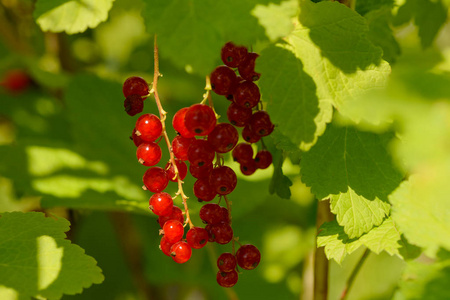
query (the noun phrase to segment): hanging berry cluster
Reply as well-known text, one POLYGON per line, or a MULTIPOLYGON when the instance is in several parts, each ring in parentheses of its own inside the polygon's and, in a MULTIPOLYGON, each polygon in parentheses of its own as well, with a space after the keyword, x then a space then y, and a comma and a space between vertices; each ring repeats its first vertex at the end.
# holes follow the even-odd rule
POLYGON ((251 175, 257 168, 265 169, 272 163, 272 157, 269 151, 262 149, 253 158, 253 148, 250 144, 261 140, 262 148, 264 148, 261 138, 270 134, 274 127, 267 113, 261 109, 259 87, 253 82, 259 79, 260 74, 255 72, 255 61, 259 54, 249 52, 244 46, 237 46, 230 42, 222 48, 221 56, 225 65, 217 67, 211 74, 210 81, 211 85, 207 84, 207 91, 202 102, 178 110, 173 117, 172 126, 179 133, 171 142, 165 128, 166 113, 163 109, 157 91, 157 84, 159 76, 158 53, 155 36, 155 72, 151 91, 145 80, 139 77, 130 77, 123 83, 124 103, 125 110, 131 117, 142 112, 144 100, 150 95, 154 95, 160 116, 152 114, 143 114, 137 120, 132 133, 132 139, 137 148, 136 153, 139 162, 148 167, 143 176, 144 189, 153 193, 149 200, 149 208, 157 215, 161 230, 160 248, 165 255, 170 256, 176 263, 184 263, 190 259, 193 249, 203 248, 209 241, 224 245, 231 242, 232 251, 221 254, 217 260, 218 269, 216 280, 222 287, 230 287, 236 284, 238 277, 238 267, 247 270, 256 269, 261 257, 259 250, 252 244, 242 245, 234 235, 232 227, 231 206, 228 196, 236 187, 237 177, 233 169, 224 165, 224 154, 232 151, 233 159, 239 163, 242 174, 251 175), (188 172, 196 179, 192 192, 200 202, 208 202, 201 207, 199 217, 206 225, 202 227, 193 225, 189 212, 187 198, 183 190, 183 181, 188 172), (219 95, 224 95, 231 103, 227 111, 227 116, 230 123, 218 123, 216 114, 213 107, 210 93, 211 89, 219 95), (162 152, 159 144, 163 136, 171 157, 163 169, 157 165, 160 161, 162 152), (174 197, 164 191, 170 181, 177 182, 178 190, 174 197), (173 204, 173 200, 180 195, 185 211, 173 204), (236 127, 244 127, 241 134, 246 142, 238 144, 239 134, 236 127), (241 246, 235 252, 235 241, 241 246), (184 229, 189 223, 189 229, 186 234, 184 229), (217 204, 211 202, 218 198, 217 204), (233 68, 237 68, 238 76, 233 68))

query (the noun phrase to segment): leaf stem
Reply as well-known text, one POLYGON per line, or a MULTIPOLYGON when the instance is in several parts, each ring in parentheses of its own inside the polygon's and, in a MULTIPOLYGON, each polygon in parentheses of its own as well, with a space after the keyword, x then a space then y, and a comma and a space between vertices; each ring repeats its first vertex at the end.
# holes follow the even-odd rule
POLYGON ((160 115, 160 119, 162 124, 164 139, 165 139, 170 156, 170 161, 175 173, 177 178, 178 188, 176 195, 180 195, 184 206, 185 216, 186 218, 185 227, 188 223, 190 228, 194 227, 190 217, 187 202, 188 197, 185 194, 183 190, 183 182, 179 176, 178 177, 179 172, 176 164, 174 154, 172 150, 171 143, 167 133, 165 123, 167 112, 163 108, 159 96, 157 89, 158 80, 161 75, 159 71, 159 59, 157 41, 157 36, 155 33, 154 40, 154 74, 152 88, 152 92, 155 98, 158 109, 160 115))
POLYGON ((346 286, 344 290, 341 295, 340 299, 342 300, 346 299, 357 275, 362 266, 369 255, 370 254, 370 250, 366 248, 366 250, 365 251, 356 265, 347 281, 346 286))

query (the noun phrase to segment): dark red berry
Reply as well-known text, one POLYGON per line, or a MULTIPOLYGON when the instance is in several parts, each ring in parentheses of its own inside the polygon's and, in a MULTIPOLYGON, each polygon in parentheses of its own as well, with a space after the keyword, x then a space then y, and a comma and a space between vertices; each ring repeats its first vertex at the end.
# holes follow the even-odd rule
POLYGON ((217 66, 210 75, 211 87, 214 92, 219 95, 227 95, 232 94, 235 88, 237 83, 237 77, 234 71, 227 66, 217 66))
POLYGON ((125 97, 127 97, 133 94, 137 94, 137 95, 145 97, 148 96, 149 92, 149 87, 147 83, 143 78, 135 76, 126 79, 123 85, 123 93, 125 97))
POLYGON ((156 193, 152 195, 149 201, 150 208, 153 212, 154 213, 159 216, 167 216, 171 215, 173 206, 173 202, 172 198, 169 193, 161 192, 160 193, 156 193))
MULTIPOLYGON (((175 160, 175 163, 177 167, 178 173, 179 178, 183 181, 187 174, 187 166, 185 162, 180 160, 175 160)), ((178 179, 175 173, 174 167, 173 166, 171 162, 170 161, 166 164, 165 168, 168 177, 170 181, 175 182, 177 182, 178 179)))
POLYGON ((240 167, 241 173, 248 176, 248 175, 252 175, 256 170, 257 169, 256 162, 253 160, 248 160, 250 161, 246 161, 240 164, 240 167))
POLYGON ((0 83, 0 86, 2 86, 8 91, 14 94, 14 93, 18 93, 22 92, 28 88, 32 82, 30 77, 29 76, 25 71, 18 69, 11 69, 4 74, 0 83))
POLYGON ((256 81, 260 78, 261 74, 256 72, 255 69, 255 62, 256 60, 259 56, 259 54, 253 52, 249 52, 246 56, 238 68, 240 76, 246 80, 252 81, 256 81))
POLYGON ((195 104, 190 106, 185 115, 185 125, 189 132, 197 136, 205 136, 209 134, 213 130, 216 123, 216 117, 214 112, 210 106, 203 104, 195 104))
POLYGON ((225 153, 231 151, 237 143, 239 138, 238 132, 231 124, 225 123, 221 123, 216 125, 212 132, 208 136, 208 140, 216 152, 221 153, 225 153))
POLYGON ((232 152, 232 156, 234 160, 240 163, 253 160, 253 149, 251 145, 247 143, 238 143, 232 152))
POLYGON ((188 159, 191 164, 195 166, 201 166, 211 164, 213 160, 215 155, 215 151, 207 140, 196 140, 191 143, 191 144, 188 150, 188 159))
POLYGON ((164 236, 167 242, 174 243, 175 243, 181 240, 184 234, 184 228, 182 223, 177 220, 172 219, 165 222, 163 229, 164 236))
POLYGON ((193 142, 197 139, 193 138, 186 138, 180 135, 181 136, 176 136, 172 141, 172 150, 176 158, 183 161, 188 160, 188 150, 192 142, 193 142))
POLYGON ((211 229, 213 225, 209 224, 208 223, 205 227, 205 229, 208 233, 208 242, 214 242, 214 240, 215 242, 214 237, 211 232, 211 229))
POLYGON ((230 242, 232 240, 233 236, 233 231, 230 225, 222 222, 217 224, 213 224, 210 230, 210 234, 212 234, 214 238, 215 242, 219 243, 220 244, 226 244, 230 242))
POLYGON ((243 269, 247 270, 251 270, 257 267, 260 261, 261 257, 260 251, 254 245, 248 244, 240 247, 236 253, 237 262, 239 266, 243 269))
POLYGON ((141 144, 140 144, 136 151, 136 155, 139 162, 140 163, 145 166, 153 166, 157 164, 160 160, 162 155, 161 147, 160 149, 159 145, 153 142, 146 142, 141 144))
POLYGON ((234 103, 231 103, 227 110, 227 117, 231 124, 237 127, 242 127, 246 125, 249 121, 252 115, 252 112, 251 108, 243 107, 233 102, 234 103))
POLYGON ((266 136, 273 132, 274 126, 270 119, 270 117, 268 113, 264 111, 258 111, 254 113, 250 119, 249 124, 253 132, 260 136, 266 136))
POLYGON ((189 245, 193 248, 196 249, 200 249, 204 247, 207 244, 208 240, 208 233, 205 228, 199 227, 194 227, 190 229, 189 229, 186 235, 186 240, 189 245))
POLYGON ((134 94, 127 96, 124 102, 124 106, 125 110, 128 115, 133 116, 143 111, 143 106, 144 106, 142 97, 138 95, 134 94))
POLYGON ((211 171, 213 168, 213 164, 211 163, 209 164, 208 164, 200 166, 196 166, 191 164, 189 167, 190 174, 195 178, 199 179, 202 178, 208 178, 209 180, 209 175, 211 171))
POLYGON ((192 250, 191 246, 187 243, 183 241, 179 241, 172 246, 170 252, 171 252, 171 256, 174 261, 181 264, 187 262, 190 258, 192 254, 192 250))
POLYGON ((157 193, 161 192, 162 191, 167 187, 169 180, 167 176, 167 172, 163 169, 159 167, 154 167, 147 169, 143 176, 143 182, 146 188, 147 189, 152 192, 157 193))
POLYGON ((222 214, 221 221, 222 222, 229 224, 230 222, 230 217, 229 210, 227 208, 223 207, 221 207, 222 214))
POLYGON ((164 236, 161 239, 159 248, 160 248, 165 255, 170 256, 170 251, 173 244, 167 241, 164 236))
POLYGON ((226 166, 220 166, 213 169, 210 174, 210 183, 213 189, 220 195, 226 195, 230 193, 235 189, 237 182, 237 178, 235 172, 230 168, 226 166))
POLYGON ((232 253, 226 252, 220 255, 217 260, 217 265, 220 271, 225 272, 230 272, 236 269, 237 262, 236 258, 232 253))
POLYGON ((190 138, 194 137, 194 134, 192 133, 186 128, 185 123, 185 115, 189 107, 184 107, 176 112, 173 118, 172 123, 174 130, 175 130, 182 136, 186 138, 190 138))
POLYGON ((256 154, 255 159, 256 167, 260 169, 265 169, 269 167, 272 163, 272 156, 270 152, 266 150, 261 150, 256 154))
POLYGON ((245 81, 238 84, 233 95, 234 97, 234 102, 239 105, 243 107, 249 108, 253 108, 254 107, 259 103, 261 95, 260 94, 259 88, 254 82, 250 81, 245 81))
POLYGON ((184 217, 182 211, 179 207, 173 205, 171 214, 167 216, 159 216, 158 221, 162 229, 166 221, 171 220, 176 220, 182 223, 184 223, 184 217))
POLYGON ((228 288, 233 286, 237 283, 238 279, 238 273, 235 271, 237 270, 233 270, 229 272, 218 271, 216 278, 217 281, 220 286, 228 288))
POLYGON ((223 213, 220 205, 213 203, 210 203, 203 205, 199 212, 199 217, 207 224, 213 225, 216 224, 220 223, 223 219, 223 213))
POLYGON ((228 42, 222 47, 221 52, 221 58, 224 64, 228 66, 229 67, 234 68, 238 67, 241 62, 246 58, 248 51, 246 47, 244 46, 238 46, 231 42, 228 42))
POLYGON ((208 202, 214 199, 217 193, 216 192, 210 184, 208 179, 202 178, 201 179, 197 179, 197 180, 194 184, 193 190, 194 194, 198 199, 199 202, 208 202))
POLYGON ((254 132, 250 126, 251 125, 247 124, 242 131, 242 136, 245 141, 249 143, 254 143, 258 142, 261 138, 261 136, 254 132))
POLYGON ((160 120, 156 115, 152 114, 143 114, 137 119, 135 129, 136 127, 136 134, 140 137, 145 141, 150 142, 154 141, 161 136, 162 132, 162 124, 160 120))

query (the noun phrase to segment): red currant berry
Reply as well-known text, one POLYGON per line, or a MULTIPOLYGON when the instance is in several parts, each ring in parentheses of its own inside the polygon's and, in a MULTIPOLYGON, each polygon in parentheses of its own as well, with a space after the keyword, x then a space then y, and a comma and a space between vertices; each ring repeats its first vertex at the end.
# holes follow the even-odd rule
POLYGON ((186 138, 191 138, 195 136, 195 135, 188 130, 185 125, 185 115, 189 107, 184 107, 176 112, 173 118, 172 123, 174 129, 182 136, 186 138))
POLYGON ((226 166, 220 166, 215 168, 211 171, 210 178, 210 183, 213 189, 220 195, 226 195, 230 193, 235 189, 237 182, 237 178, 235 172, 230 168, 226 166))
POLYGON ((220 271, 225 272, 230 272, 236 269, 237 262, 236 258, 232 253, 226 252, 227 253, 223 253, 218 257, 217 261, 217 265, 220 271))
POLYGON ((199 249, 203 248, 206 244, 208 240, 208 233, 205 228, 199 227, 194 227, 190 229, 189 229, 186 235, 186 239, 188 244, 193 248, 195 249, 199 249))
POLYGON ((212 132, 208 136, 208 140, 216 152, 221 153, 225 153, 231 151, 237 143, 239 138, 238 132, 231 124, 225 123, 221 123, 216 125, 212 132))
POLYGON ((170 220, 176 220, 180 222, 180 223, 184 223, 184 217, 182 211, 179 207, 173 205, 171 214, 167 216, 159 216, 158 221, 161 227, 162 228, 167 221, 170 220))
POLYGON ((140 143, 141 144, 146 142, 140 137, 136 135, 136 130, 134 127, 132 134, 133 135, 129 138, 132 139, 136 147, 139 147, 140 143))
POLYGON ((216 278, 217 281, 220 286, 228 288, 233 286, 237 283, 238 279, 238 273, 235 271, 237 270, 233 270, 229 272, 218 271, 216 278))
POLYGON ((261 257, 260 250, 259 252, 258 248, 253 245, 249 244, 240 247, 236 253, 237 262, 240 267, 246 270, 251 270, 257 267, 260 261, 261 257))
POLYGON ((261 74, 256 72, 255 71, 255 63, 256 59, 260 56, 257 53, 251 52, 246 55, 246 56, 238 68, 240 76, 246 80, 252 81, 256 81, 260 78, 261 74))
POLYGON ((273 132, 274 126, 270 119, 270 117, 268 113, 264 111, 258 111, 254 113, 250 119, 249 124, 253 132, 260 136, 266 136, 273 132))
POLYGON ((226 223, 222 223, 217 224, 213 224, 210 230, 210 234, 212 234, 214 238, 215 242, 219 243, 220 244, 226 244, 230 242, 232 240, 233 236, 233 231, 230 225, 226 223))
POLYGON ((216 241, 214 239, 214 237, 211 232, 211 229, 213 225, 209 224, 208 223, 205 227, 205 231, 206 229, 208 233, 208 242, 212 242, 216 241))
POLYGON ((176 158, 183 161, 188 160, 188 150, 190 146, 196 139, 194 138, 186 138, 180 135, 181 136, 176 136, 172 141, 172 150, 176 158))
MULTIPOLYGON (((178 173, 179 178, 182 180, 186 177, 187 173, 187 166, 185 162, 180 160, 175 160, 175 163, 177 167, 178 173)), ((177 182, 178 179, 177 179, 174 168, 170 161, 166 164, 165 168, 168 177, 170 181, 175 182, 177 182)))
POLYGON ((197 180, 194 184, 193 190, 194 194, 198 199, 199 202, 208 202, 214 199, 217 193, 216 192, 210 184, 208 180, 203 178, 201 179, 197 179, 197 180))
POLYGON ((232 42, 228 42, 222 47, 221 52, 221 58, 224 64, 228 66, 228 67, 235 68, 239 66, 242 61, 246 58, 248 51, 246 47, 242 46, 237 46, 233 43, 232 42))
POLYGON ((205 136, 209 134, 213 130, 216 123, 216 117, 214 112, 212 108, 207 105, 203 104, 195 104, 190 106, 185 115, 185 125, 188 130, 193 134, 197 136, 205 136))
POLYGON ((163 169, 159 167, 154 167, 147 169, 143 176, 143 181, 145 188, 152 192, 157 193, 161 192, 167 187, 169 180, 167 176, 167 172, 163 169))
POLYGON ((190 258, 192 254, 192 250, 191 246, 187 243, 183 241, 179 241, 172 246, 170 251, 172 259, 179 264, 187 262, 190 258))
POLYGON ((143 111, 143 106, 144 106, 142 97, 141 96, 134 94, 132 94, 127 97, 124 101, 124 106, 125 110, 128 115, 133 116, 143 111))
POLYGON ((250 126, 251 125, 247 124, 242 131, 242 136, 246 142, 250 143, 254 143, 258 142, 261 138, 261 136, 254 132, 250 126))
POLYGON ((213 225, 216 224, 220 223, 223 219, 223 213, 220 205, 213 203, 209 203, 202 206, 199 212, 199 217, 207 224, 213 225))
POLYGON ((196 140, 191 143, 191 144, 188 150, 188 159, 191 164, 192 165, 197 166, 201 166, 210 164, 214 161, 215 151, 207 140, 196 140))
POLYGON ((232 94, 236 86, 237 82, 237 76, 233 70, 226 66, 217 66, 210 75, 211 87, 214 92, 219 95, 227 95, 232 94))
POLYGON ((256 171, 257 167, 256 162, 253 160, 247 160, 249 161, 242 162, 240 165, 240 167, 241 173, 248 176, 253 174, 256 171))
POLYGON ((193 177, 198 179, 203 178, 209 178, 210 172, 211 172, 213 168, 213 164, 211 163, 209 164, 208 164, 200 166, 196 166, 191 164, 189 167, 189 170, 191 174, 193 177))
POLYGON ((261 95, 259 89, 257 85, 251 81, 245 81, 238 84, 233 95, 235 103, 243 107, 249 108, 253 108, 254 107, 259 103, 261 95))
POLYGON ((160 120, 156 115, 152 114, 143 114, 137 119, 135 129, 136 127, 136 135, 140 136, 144 140, 148 142, 152 142, 161 136, 162 132, 162 124, 160 120))
POLYGON ((184 228, 182 223, 177 220, 170 220, 166 221, 163 227, 164 236, 167 242, 174 243, 175 243, 181 240, 184 234, 184 228))
POLYGON ((266 150, 260 150, 256 155, 255 157, 256 167, 260 169, 265 169, 269 167, 272 163, 272 156, 270 152, 266 150))
POLYGON ((234 103, 231 103, 227 110, 227 117, 231 124, 237 127, 242 127, 246 125, 249 121, 252 115, 252 112, 251 108, 243 107, 233 102, 234 103))
POLYGON ((4 75, 1 82, 0 81, 0 86, 2 86, 7 90, 12 93, 18 93, 23 91, 26 90, 31 83, 31 79, 27 73, 25 71, 17 69, 13 69, 8 71, 4 75))
POLYGON ((229 224, 230 222, 230 217, 229 210, 227 208, 223 207, 221 207, 222 213, 221 222, 223 222, 229 224))
POLYGON ((173 202, 172 198, 169 193, 161 192, 160 193, 156 193, 152 195, 149 201, 150 208, 153 212, 154 213, 159 216, 167 216, 171 215, 173 206, 173 202))
POLYGON ((133 94, 136 94, 140 96, 147 97, 149 93, 149 87, 147 83, 143 78, 135 76, 126 79, 123 85, 123 93, 125 97, 127 97, 133 94))
POLYGON ((167 241, 164 236, 161 239, 159 248, 160 248, 165 255, 170 256, 171 252, 170 251, 173 244, 174 243, 167 242, 167 241))
POLYGON ((157 164, 160 160, 162 155, 161 147, 160 149, 159 145, 153 142, 148 142, 140 144, 136 151, 136 155, 139 162, 140 163, 145 166, 153 166, 157 164))
POLYGON ((251 145, 246 143, 238 143, 232 152, 232 156, 234 160, 240 163, 253 160, 253 149, 251 145))

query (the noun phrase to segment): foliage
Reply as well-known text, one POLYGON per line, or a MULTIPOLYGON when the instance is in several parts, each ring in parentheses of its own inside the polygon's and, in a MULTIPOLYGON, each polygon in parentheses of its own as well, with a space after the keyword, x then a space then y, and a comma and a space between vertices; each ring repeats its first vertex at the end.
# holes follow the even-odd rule
MULTIPOLYGON (((0 83, 9 69, 21 69, 32 79, 26 90, 12 93, 4 84, 0 85, 0 299, 58 298, 103 299, 183 298, 193 295, 207 299, 261 298, 274 299, 307 298, 312 292, 310 258, 315 251, 324 251, 332 272, 342 272, 343 276, 330 276, 330 299, 339 299, 365 248, 371 252, 355 283, 369 282, 373 299, 446 299, 449 276, 450 228, 449 184, 450 172, 450 95, 449 0, 313 1, 308 0, 184 1, 119 0, 39 1, 0 1, 0 83), (218 247, 195 253, 187 265, 175 265, 158 252, 158 225, 148 209, 148 193, 141 189, 144 168, 136 162, 134 145, 129 139, 135 120, 124 113, 121 85, 130 74, 153 80, 153 34, 158 35, 161 77, 158 87, 169 122, 174 111, 202 100, 205 78, 220 62, 220 46, 230 40, 261 54, 256 63, 264 106, 277 126, 270 138, 264 141, 274 158, 273 166, 250 177, 241 176, 233 198, 233 226, 237 234, 260 246, 263 259, 255 273, 242 275, 236 288, 225 291, 216 285, 214 260, 218 247), (328 203, 332 218, 325 222, 317 202, 328 203), (386 281, 378 289, 371 279, 381 277, 386 281), (371 275, 363 270, 371 265, 371 275)), ((223 97, 213 96, 215 108, 223 121, 227 104, 223 97)), ((346 296, 349 300, 367 297, 363 288, 353 287, 346 296)), ((145 100, 145 112, 157 113, 152 97, 145 100)), ((192 189, 193 179, 185 179, 186 192, 192 189)), ((191 202, 192 216, 201 205, 191 202)), ((173 194, 177 186, 169 184, 168 191, 173 194)), ((239 173, 237 163, 228 163, 239 173)))

